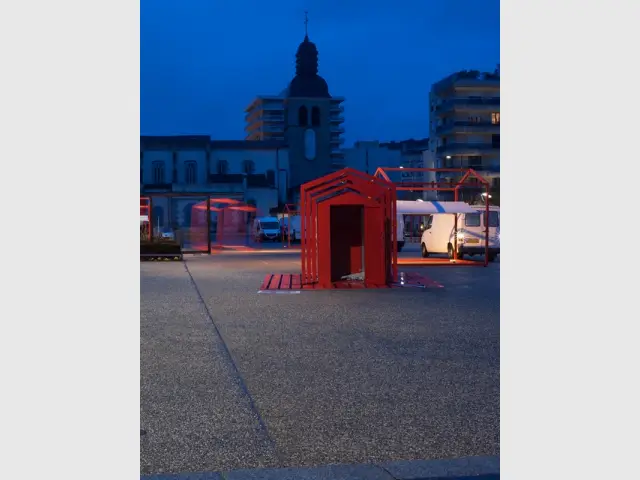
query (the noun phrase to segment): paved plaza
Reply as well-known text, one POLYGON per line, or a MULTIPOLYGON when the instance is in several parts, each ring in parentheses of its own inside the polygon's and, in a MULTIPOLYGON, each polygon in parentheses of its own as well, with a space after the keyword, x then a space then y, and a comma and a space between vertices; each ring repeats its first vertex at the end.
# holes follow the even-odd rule
MULTIPOLYGON (((283 253, 238 253, 186 257, 184 262, 141 262, 141 475, 231 471, 240 469, 309 468, 327 465, 388 465, 392 462, 478 457, 494 459, 499 453, 499 262, 486 267, 414 267, 445 287, 346 291, 305 291, 296 295, 268 295, 256 293, 266 273, 299 273, 299 255, 283 253)), ((287 478, 370 478, 362 475, 287 478)))

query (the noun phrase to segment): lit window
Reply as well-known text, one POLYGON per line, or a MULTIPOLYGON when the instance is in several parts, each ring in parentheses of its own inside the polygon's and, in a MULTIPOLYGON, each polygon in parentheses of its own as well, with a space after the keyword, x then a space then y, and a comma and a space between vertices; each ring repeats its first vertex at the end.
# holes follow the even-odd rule
POLYGON ((497 125, 501 124, 500 123, 500 114, 499 112, 497 113, 492 113, 492 124, 497 125))

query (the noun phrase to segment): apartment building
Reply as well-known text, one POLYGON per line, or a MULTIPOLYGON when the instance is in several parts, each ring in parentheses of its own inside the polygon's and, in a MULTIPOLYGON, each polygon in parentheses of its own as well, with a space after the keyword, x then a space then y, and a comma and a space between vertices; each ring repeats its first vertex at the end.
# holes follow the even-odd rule
MULTIPOLYGON (((472 168, 491 181, 494 188, 499 188, 500 166, 500 79, 499 68, 495 72, 463 71, 455 73, 432 85, 430 96, 430 142, 427 163, 437 167, 456 168, 472 168)), ((437 179, 441 181, 455 181, 456 175, 443 175, 437 179)))

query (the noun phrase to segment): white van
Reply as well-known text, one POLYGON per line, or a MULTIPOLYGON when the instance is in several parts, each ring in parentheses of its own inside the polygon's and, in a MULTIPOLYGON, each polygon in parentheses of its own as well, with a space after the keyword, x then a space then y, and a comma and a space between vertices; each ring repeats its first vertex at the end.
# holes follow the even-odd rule
MULTIPOLYGON (((455 214, 435 214, 428 217, 425 226, 425 230, 422 235, 421 242, 422 257, 427 257, 431 254, 447 253, 452 259, 455 242, 455 214)), ((485 207, 477 206, 478 212, 472 213, 458 214, 457 229, 457 241, 458 251, 457 258, 461 259, 466 255, 485 255, 485 243, 486 235, 485 231, 486 221, 485 207)), ((493 262, 500 251, 500 222, 499 207, 489 207, 489 260, 493 262)))
POLYGON ((281 233, 279 221, 276 217, 260 217, 254 219, 252 231, 254 239, 258 242, 267 241, 279 241, 281 237, 281 233))
POLYGON ((288 215, 280 217, 280 224, 283 238, 287 241, 287 236, 289 235, 292 242, 300 241, 301 237, 301 219, 300 215, 288 215))

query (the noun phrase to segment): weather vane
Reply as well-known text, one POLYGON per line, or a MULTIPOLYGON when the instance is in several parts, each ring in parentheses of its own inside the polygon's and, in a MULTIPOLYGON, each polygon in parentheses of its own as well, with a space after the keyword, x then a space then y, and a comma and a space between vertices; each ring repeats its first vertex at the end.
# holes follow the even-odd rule
POLYGON ((308 36, 308 11, 305 11, 304 14, 305 14, 305 18, 304 22, 305 26, 305 36, 308 36))

